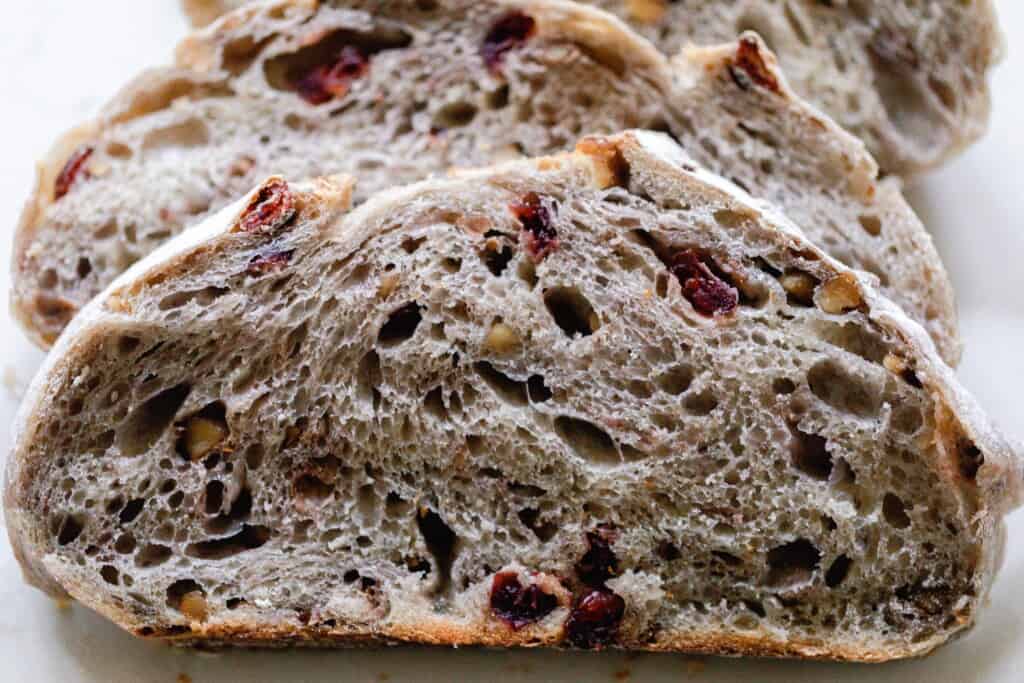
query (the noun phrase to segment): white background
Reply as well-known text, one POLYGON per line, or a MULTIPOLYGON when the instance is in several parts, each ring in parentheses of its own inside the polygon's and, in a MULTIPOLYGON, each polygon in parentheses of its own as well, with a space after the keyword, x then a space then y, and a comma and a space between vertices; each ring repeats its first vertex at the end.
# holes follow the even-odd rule
MULTIPOLYGON (((135 640, 82 607, 60 610, 41 594, 25 586, 0 527, 0 681, 174 682, 185 673, 196 683, 287 681, 605 681, 838 681, 1019 682, 1024 676, 1024 515, 1011 517, 1009 553, 987 609, 974 633, 926 659, 877 667, 643 655, 439 651, 408 648, 384 652, 362 651, 204 654, 185 652, 135 640)), ((994 76, 994 115, 988 136, 945 169, 921 181, 907 194, 933 233, 957 287, 966 352, 959 374, 983 405, 1012 436, 1024 438, 1024 400, 1013 388, 1024 376, 1024 181, 1024 85, 1024 53, 1016 48, 1024 35, 1024 1, 996 0, 1007 36, 1008 56, 994 76)), ((0 220, 11 233, 31 187, 34 161, 43 155, 58 133, 87 119, 118 88, 144 66, 168 62, 174 44, 187 30, 175 0, 3 0, 6 20, 0 29, 0 220)), ((0 297, 0 460, 9 450, 9 428, 17 403, 42 358, 10 320, 6 297, 0 297)), ((0 240, 0 291, 7 292, 10 235, 0 240)))

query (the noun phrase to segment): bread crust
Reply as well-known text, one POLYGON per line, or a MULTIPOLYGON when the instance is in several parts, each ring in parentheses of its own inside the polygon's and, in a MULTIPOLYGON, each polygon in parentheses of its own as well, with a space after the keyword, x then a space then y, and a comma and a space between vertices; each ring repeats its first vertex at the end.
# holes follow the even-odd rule
MULTIPOLYGON (((97 580, 53 552, 53 539, 25 496, 39 461, 30 459, 32 442, 55 387, 51 382, 63 368, 88 354, 130 317, 122 303, 137 287, 182 273, 196 254, 222 246, 258 188, 243 199, 171 242, 126 272, 84 310, 61 339, 28 392, 16 424, 14 453, 9 457, 4 497, 9 534, 28 581, 58 598, 69 595, 139 636, 163 639, 178 645, 279 647, 388 645, 403 642, 456 646, 560 646, 563 641, 562 625, 544 622, 518 633, 488 627, 484 615, 468 621, 418 614, 393 616, 378 625, 344 623, 334 629, 305 626, 266 614, 211 623, 193 621, 187 626, 153 626, 152 615, 136 613, 116 603, 97 580)), ((850 280, 866 303, 872 322, 904 338, 921 382, 937 397, 939 409, 946 412, 939 424, 937 462, 930 464, 948 495, 973 511, 979 570, 974 577, 974 594, 952 628, 922 641, 898 646, 877 642, 810 641, 778 638, 764 631, 748 635, 718 631, 663 634, 651 642, 627 635, 616 646, 628 649, 740 656, 762 656, 873 662, 923 655, 973 625, 978 608, 984 601, 999 564, 1003 540, 1003 514, 1020 503, 1022 468, 1020 458, 987 421, 936 353, 926 333, 889 302, 875 293, 865 277, 854 274, 850 280), (954 465, 957 453, 949 451, 965 433, 985 455, 975 483, 967 480, 954 465)), ((514 169, 531 162, 537 168, 566 167, 596 183, 606 176, 610 149, 627 160, 632 174, 656 177, 681 185, 699 186, 705 195, 728 201, 762 219, 782 245, 814 255, 835 272, 850 272, 804 239, 801 232, 770 207, 754 200, 732 184, 692 165, 682 152, 654 133, 637 132, 583 142, 576 152, 506 166, 514 169)), ((347 227, 368 224, 364 219, 434 190, 443 190, 450 181, 434 180, 384 192, 362 205, 325 238, 361 243, 366 236, 347 227)), ((303 203, 322 205, 324 212, 346 212, 352 179, 338 178, 304 188, 303 203)), ((462 178, 501 176, 504 167, 461 173, 462 178)))

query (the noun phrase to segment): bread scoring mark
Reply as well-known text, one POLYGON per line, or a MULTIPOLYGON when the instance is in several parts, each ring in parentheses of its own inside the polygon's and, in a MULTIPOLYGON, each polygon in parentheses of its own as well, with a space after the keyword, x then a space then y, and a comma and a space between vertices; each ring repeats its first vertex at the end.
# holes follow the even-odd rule
POLYGON ((752 35, 745 35, 740 38, 735 56, 731 64, 728 68, 730 75, 737 86, 744 90, 749 90, 755 85, 769 90, 776 93, 780 93, 781 89, 776 73, 769 67, 761 50, 760 40, 752 35))

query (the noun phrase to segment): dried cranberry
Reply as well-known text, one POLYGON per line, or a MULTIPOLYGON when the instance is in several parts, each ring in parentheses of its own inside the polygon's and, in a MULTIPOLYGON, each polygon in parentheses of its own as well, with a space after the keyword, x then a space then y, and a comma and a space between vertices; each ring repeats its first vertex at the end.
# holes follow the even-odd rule
POLYGON ((285 267, 290 261, 294 253, 294 250, 271 252, 254 256, 248 264, 247 271, 250 275, 256 276, 278 271, 285 267))
POLYGON ((539 261, 558 248, 559 242, 556 231, 552 224, 552 216, 553 202, 549 207, 536 192, 528 192, 521 201, 510 205, 510 209, 522 225, 524 241, 527 249, 535 261, 539 261))
MULTIPOLYGON (((55 181, 55 199, 60 199, 69 192, 77 177, 83 169, 86 163, 93 153, 95 149, 89 145, 78 149, 72 154, 58 175, 55 181)), ((85 175, 88 176, 87 170, 85 175)))
POLYGON ((749 90, 752 84, 762 87, 777 93, 780 89, 779 81, 776 76, 768 67, 760 50, 760 45, 756 39, 749 37, 742 37, 740 41, 733 64, 730 68, 730 74, 735 83, 743 90, 749 90))
POLYGON ((593 590, 583 595, 574 606, 566 623, 566 630, 569 641, 573 646, 586 649, 598 649, 615 641, 625 610, 625 602, 622 597, 605 588, 593 590))
POLYGON ((503 572, 496 575, 493 580, 490 601, 492 612, 514 630, 518 630, 543 618, 552 612, 559 605, 556 596, 546 593, 534 583, 524 588, 515 572, 503 572))
POLYGON ((575 569, 581 581, 592 587, 603 587, 606 581, 616 575, 618 571, 618 558, 611 548, 611 544, 615 539, 615 533, 612 528, 603 526, 592 532, 587 533, 588 550, 576 564, 575 569))
POLYGON ((298 95, 311 104, 319 105, 347 94, 353 81, 365 75, 369 69, 369 57, 357 47, 347 45, 342 48, 333 62, 316 66, 308 70, 292 74, 292 81, 298 95))
POLYGON ((712 316, 731 313, 739 303, 738 291, 709 268, 709 260, 692 249, 687 249, 675 255, 670 269, 682 286, 684 295, 698 312, 707 316, 712 316))
POLYGON ((479 52, 490 71, 497 71, 505 53, 522 45, 535 33, 535 20, 531 17, 520 12, 513 12, 505 16, 494 24, 486 36, 479 52))
POLYGON ((272 232, 284 226, 295 215, 295 204, 294 197, 286 181, 276 178, 271 180, 262 187, 244 212, 239 223, 239 228, 245 232, 272 232))

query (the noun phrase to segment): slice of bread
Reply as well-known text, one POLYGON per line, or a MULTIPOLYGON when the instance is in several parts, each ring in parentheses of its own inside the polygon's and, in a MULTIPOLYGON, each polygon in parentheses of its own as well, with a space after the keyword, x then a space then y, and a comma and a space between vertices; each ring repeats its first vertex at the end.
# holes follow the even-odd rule
MULTIPOLYGON (((1002 40, 992 0, 922 2, 918 0, 842 0, 837 2, 790 0, 769 2, 729 0, 583 0, 618 15, 669 55, 685 47, 731 40, 744 30, 756 30, 778 54, 795 90, 865 140, 886 171, 907 176, 936 166, 979 137, 987 127, 990 104, 987 76, 1002 54, 1002 40)), ((220 15, 245 4, 244 0, 184 0, 186 10, 195 25, 206 25, 220 15)))
POLYGON ((375 642, 601 647, 877 661, 923 654, 973 625, 999 565, 1004 512, 1019 500, 1021 462, 961 388, 921 328, 875 291, 869 279, 832 260, 772 208, 697 166, 661 133, 584 138, 575 153, 518 162, 383 192, 351 211, 348 177, 293 187, 278 176, 136 265, 88 306, 60 339, 24 402, 4 488, 7 527, 29 581, 55 595, 69 595, 136 634, 184 644, 321 645, 375 642))
POLYGON ((64 138, 41 168, 38 188, 23 217, 14 257, 13 309, 37 340, 50 344, 73 314, 129 265, 172 236, 274 172, 296 179, 343 172, 359 174, 356 203, 380 189, 460 167, 472 167, 519 154, 539 155, 562 151, 583 133, 611 133, 631 127, 655 127, 672 133, 701 163, 779 205, 814 239, 849 265, 878 274, 886 293, 931 331, 945 359, 954 364, 960 352, 950 283, 928 236, 892 181, 876 182, 877 166, 858 141, 790 92, 770 53, 752 35, 723 48, 689 52, 672 64, 610 15, 572 3, 448 0, 427 3, 355 1, 320 5, 295 1, 250 5, 182 43, 177 66, 148 72, 116 98, 99 121, 64 138))

